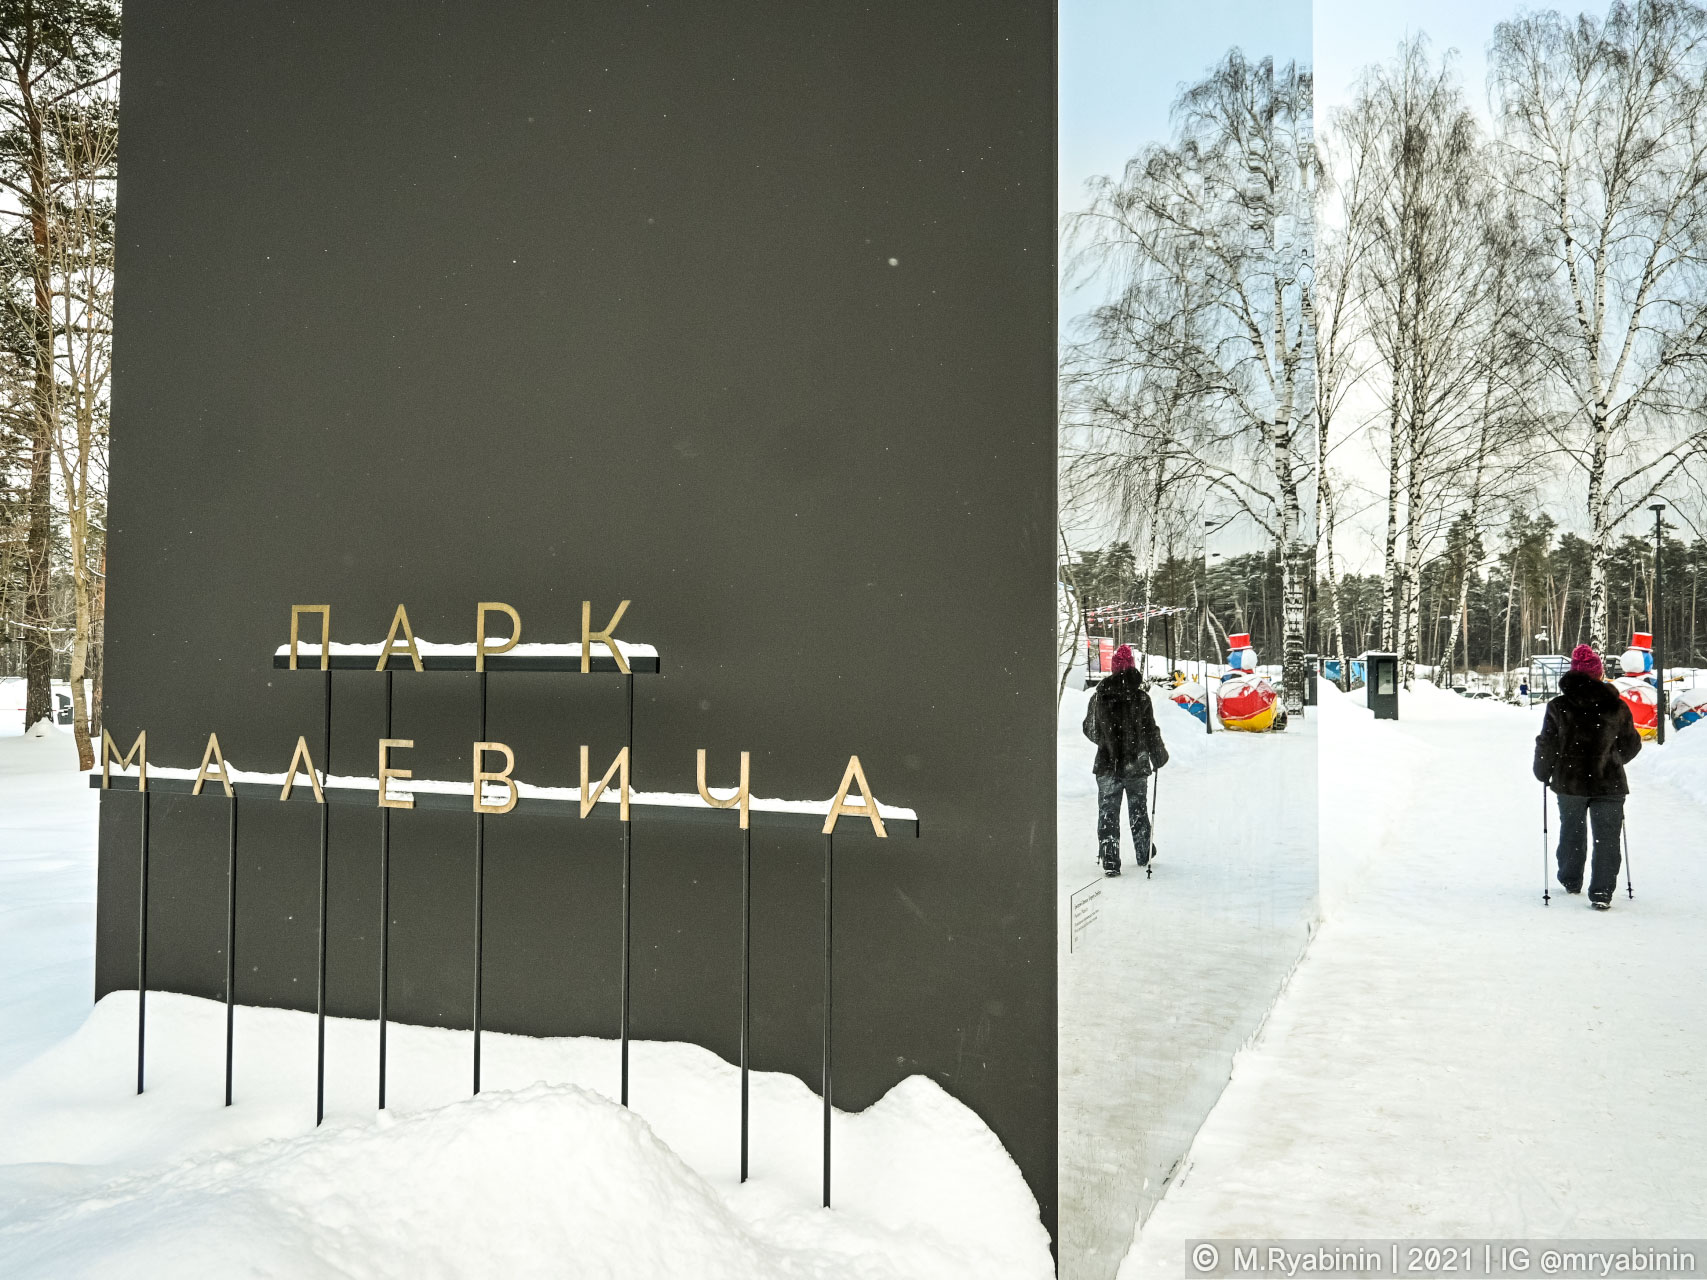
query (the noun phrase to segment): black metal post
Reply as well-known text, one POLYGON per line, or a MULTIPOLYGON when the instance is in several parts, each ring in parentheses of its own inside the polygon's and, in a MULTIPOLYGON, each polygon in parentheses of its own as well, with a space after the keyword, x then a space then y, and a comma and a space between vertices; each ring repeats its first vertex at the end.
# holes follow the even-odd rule
POLYGON ((226 1010, 225 1087, 224 1105, 229 1107, 233 1100, 234 1016, 235 944, 236 929, 238 802, 234 793, 230 800, 230 814, 228 852, 228 907, 227 914, 225 996, 226 1010))
MULTIPOLYGON (((620 1102, 626 1107, 629 1101, 631 982, 632 864, 632 822, 625 819, 622 823, 622 862, 621 885, 622 908, 620 1022, 620 1102)), ((634 680, 631 672, 626 676, 628 765, 631 779, 633 768, 634 680)))
POLYGON ((144 1063, 147 977, 147 939, 149 870, 150 794, 142 790, 140 854, 138 940, 138 995, 137 1092, 140 1096, 144 1091, 144 1063))
POLYGON ((822 1030, 823 1168, 823 1207, 829 1208, 831 1204, 831 1130, 833 1103, 832 1064, 833 990, 833 834, 825 834, 823 875, 824 889, 824 1001, 822 1030))
POLYGON ((740 1055, 741 1084, 740 1089, 741 1129, 740 1136, 740 1179, 744 1184, 749 1174, 749 1047, 750 1025, 751 947, 751 829, 743 829, 742 952, 740 1055))
MULTIPOLYGON (((477 812, 475 839, 475 940, 473 1008, 473 1094, 480 1093, 483 978, 484 890, 484 847, 485 815, 477 812)), ((487 732, 487 673, 483 671, 479 674, 480 697, 480 741, 485 741, 487 732)), ((481 798, 477 791, 476 800, 481 798)))
MULTIPOLYGON (((323 1122, 325 1109, 325 1042, 328 900, 329 872, 329 805, 321 805, 318 956, 317 961, 317 1052, 316 1127, 323 1122)), ((329 785, 330 779, 330 750, 332 727, 332 675, 329 665, 325 673, 323 722, 324 726, 322 766, 329 785)))
POLYGON ((1655 513, 1654 617, 1652 644, 1656 686, 1656 702, 1657 744, 1662 745, 1666 742, 1667 703, 1662 652, 1662 638, 1664 622, 1662 586, 1663 536, 1662 515, 1665 503, 1655 503, 1649 508, 1655 513))
MULTIPOLYGON (((381 880, 380 909, 380 942, 378 1076, 378 1110, 384 1110, 386 1105, 389 939, 390 841, 390 808, 381 808, 380 876, 381 880)), ((393 674, 388 668, 385 674, 385 738, 393 737, 393 674)))

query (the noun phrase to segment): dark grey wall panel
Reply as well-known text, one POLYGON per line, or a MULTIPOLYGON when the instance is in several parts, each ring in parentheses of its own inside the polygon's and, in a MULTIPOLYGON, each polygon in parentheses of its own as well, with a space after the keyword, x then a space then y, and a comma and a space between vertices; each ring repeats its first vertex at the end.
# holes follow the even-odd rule
MULTIPOLYGON (((666 674, 639 682, 637 784, 687 790, 698 745, 726 775, 746 747, 759 794, 826 796, 857 750, 880 796, 923 812, 923 840, 843 841, 839 863, 838 1102, 862 1107, 907 1073, 926 1072, 981 1112, 1019 1160, 1053 1223, 1056 1041, 1053 902, 1054 16, 1051 5, 982 0, 823 5, 281 3, 133 0, 126 9, 106 719, 117 736, 146 726, 156 763, 193 765, 211 728, 239 766, 283 769, 296 734, 317 732, 320 677, 270 669, 292 602, 331 602, 338 639, 378 638, 401 600, 424 638, 470 640, 478 599, 518 606, 528 639, 574 638, 582 599, 635 601, 620 634, 660 645, 666 674)), ((488 1025, 530 1033, 614 1033, 619 849, 614 825, 498 818, 489 823, 488 1025)), ((735 1050, 739 844, 733 832, 636 829, 635 1032, 735 1050)), ((472 819, 417 812, 395 822, 394 1011, 404 1019, 465 1026, 470 982, 472 819)), ((816 1078, 818 838, 762 834, 756 841, 755 1063, 816 1078)), ((313 811, 245 806, 239 998, 261 1003, 312 1004, 317 839, 313 811)), ((223 980, 223 804, 176 799, 155 807, 155 981, 212 995, 223 980)), ((493 677, 490 735, 515 745, 528 780, 570 782, 580 742, 608 761, 623 731, 617 678, 493 677)), ((376 991, 377 815, 333 812, 331 999, 335 1011, 371 1017, 376 991)), ((473 676, 398 676, 396 722, 419 776, 466 776, 476 710, 473 676)), ((103 810, 99 990, 133 985, 136 798, 114 796, 103 810)), ((382 717, 377 676, 337 676, 334 770, 371 772, 382 717)))

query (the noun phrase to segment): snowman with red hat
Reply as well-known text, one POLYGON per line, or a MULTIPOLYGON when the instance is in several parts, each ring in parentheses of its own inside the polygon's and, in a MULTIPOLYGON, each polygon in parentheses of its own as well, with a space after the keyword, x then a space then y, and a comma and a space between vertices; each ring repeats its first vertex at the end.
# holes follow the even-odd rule
POLYGON ((1657 738, 1658 722, 1658 699, 1653 660, 1651 633, 1635 632, 1629 649, 1621 655, 1620 662, 1623 674, 1612 682, 1622 699, 1630 710, 1638 732, 1644 741, 1657 738))
POLYGON ((1266 732, 1276 728, 1280 709, 1278 692, 1270 680, 1256 673, 1257 655, 1250 642, 1249 633, 1233 633, 1228 638, 1229 652, 1228 671, 1222 678, 1218 698, 1218 714, 1222 724, 1228 730, 1246 732, 1266 732))

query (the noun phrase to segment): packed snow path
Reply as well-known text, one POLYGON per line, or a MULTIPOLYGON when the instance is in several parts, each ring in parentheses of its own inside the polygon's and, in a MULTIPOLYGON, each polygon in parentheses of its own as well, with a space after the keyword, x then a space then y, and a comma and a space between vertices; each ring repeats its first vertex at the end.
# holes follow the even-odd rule
POLYGON ((1401 721, 1377 723, 1352 699, 1325 688, 1321 731, 1323 924, 1255 1045, 1238 1058, 1232 1082, 1195 1140, 1187 1168, 1140 1231, 1121 1277, 1180 1276, 1186 1239, 1208 1237, 1701 1237, 1707 1234, 1707 860, 1707 730, 1685 730, 1663 749, 1650 745, 1629 769, 1634 793, 1628 808, 1635 900, 1621 889, 1609 913, 1594 913, 1583 896, 1542 899, 1541 791, 1529 768, 1542 711, 1468 701, 1424 685, 1401 699, 1401 721))
POLYGON ((1080 731, 1088 695, 1074 687, 1063 698, 1058 743, 1060 1062, 1061 1275, 1067 1280, 1111 1280, 1130 1245, 1134 1226, 1150 1212, 1183 1162, 1194 1135, 1227 1083, 1235 1053, 1258 1029, 1307 942, 1316 914, 1316 748, 1314 719, 1297 717, 1283 734, 1205 733, 1202 724, 1158 694, 1152 696, 1171 761, 1161 774, 1155 833, 1160 853, 1151 879, 1134 866, 1123 816, 1123 876, 1104 881, 1094 861, 1096 809, 1092 746, 1080 731), (1072 892, 1098 884, 1098 920, 1071 952, 1067 903, 1072 892))

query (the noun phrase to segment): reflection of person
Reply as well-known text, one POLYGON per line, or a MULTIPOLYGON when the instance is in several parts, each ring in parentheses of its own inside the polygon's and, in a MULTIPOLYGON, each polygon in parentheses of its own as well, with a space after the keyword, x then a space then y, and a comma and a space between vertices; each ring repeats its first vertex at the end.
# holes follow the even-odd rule
POLYGON ((1609 909, 1621 864, 1619 841, 1628 786, 1623 765, 1636 756, 1642 745, 1629 708, 1612 687, 1603 681, 1603 662, 1591 647, 1579 644, 1573 652, 1569 671, 1560 677, 1558 695, 1549 701, 1535 751, 1534 774, 1556 792, 1561 832, 1557 852, 1557 880, 1569 894, 1581 893, 1589 830, 1592 826, 1594 850, 1588 898, 1597 909, 1609 909))
POLYGON ((1111 674, 1099 683, 1089 702, 1083 726, 1085 736, 1098 745, 1093 769, 1098 785, 1098 857, 1106 875, 1120 875, 1120 814, 1122 795, 1126 799, 1137 865, 1147 866, 1151 851, 1150 822, 1144 793, 1150 773, 1166 764, 1169 757, 1154 716, 1153 706, 1129 645, 1121 645, 1112 656, 1111 674))

